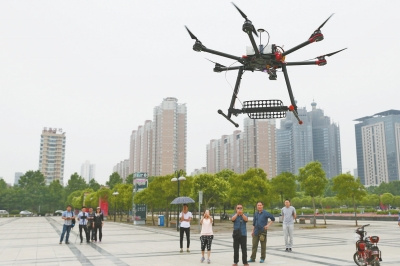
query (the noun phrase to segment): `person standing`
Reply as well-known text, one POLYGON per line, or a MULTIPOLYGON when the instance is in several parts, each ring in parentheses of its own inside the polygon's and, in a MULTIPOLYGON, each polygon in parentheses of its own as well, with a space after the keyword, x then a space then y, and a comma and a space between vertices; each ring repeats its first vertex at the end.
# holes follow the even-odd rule
POLYGON ((190 222, 192 219, 192 213, 188 211, 188 206, 187 204, 183 204, 183 209, 179 216, 180 218, 180 251, 182 254, 183 250, 183 239, 184 233, 186 234, 187 244, 187 252, 190 252, 190 248, 189 250, 190 244, 190 222))
POLYGON ((61 236, 60 235, 60 240, 59 244, 62 244, 63 239, 66 232, 65 244, 69 244, 69 237, 71 228, 74 226, 72 222, 75 217, 73 212, 71 209, 71 205, 68 205, 66 211, 63 212, 61 217, 64 221, 64 223, 61 236))
POLYGON ((87 227, 88 219, 88 213, 86 212, 86 208, 87 207, 83 206, 80 213, 78 215, 79 226, 80 240, 81 240, 80 243, 84 242, 83 241, 82 231, 84 231, 85 235, 86 235, 86 239, 87 243, 90 243, 89 239, 90 240, 88 231, 87 227))
POLYGON ((258 200, 257 205, 257 210, 255 214, 253 219, 252 240, 252 253, 250 258, 247 262, 255 262, 255 260, 259 241, 261 244, 261 254, 260 263, 264 263, 266 255, 267 230, 270 226, 275 220, 274 216, 270 213, 264 210, 263 211, 264 203, 258 200), (270 221, 267 220, 270 219, 270 221))
POLYGON ((89 239, 93 242, 94 240, 94 218, 95 212, 94 212, 92 207, 89 207, 88 218, 87 231, 88 229, 89 239))
POLYGON ((285 202, 285 207, 282 208, 281 213, 283 221, 283 229, 286 251, 287 252, 292 252, 293 240, 294 222, 296 218, 296 212, 295 208, 291 205, 290 199, 286 199, 285 202))
POLYGON ((244 266, 248 266, 247 257, 247 233, 246 224, 248 220, 248 217, 244 214, 243 213, 243 208, 242 204, 237 204, 235 208, 236 208, 236 213, 232 216, 231 220, 234 224, 233 229, 236 230, 240 230, 240 237, 234 237, 233 239, 234 257, 234 262, 233 266, 237 266, 239 261, 239 246, 241 247, 242 255, 242 261, 244 265, 244 266))
POLYGON ((102 238, 102 228, 104 223, 104 219, 103 214, 101 211, 100 207, 97 207, 94 217, 94 241, 97 242, 97 232, 99 229, 99 242, 101 242, 102 238))
POLYGON ((201 234, 200 238, 201 242, 201 253, 202 255, 201 262, 205 262, 204 252, 205 254, 205 247, 207 247, 207 263, 210 264, 211 262, 210 260, 211 248, 213 237, 213 229, 212 231, 213 220, 210 214, 209 210, 206 210, 203 216, 200 221, 201 227, 201 234))

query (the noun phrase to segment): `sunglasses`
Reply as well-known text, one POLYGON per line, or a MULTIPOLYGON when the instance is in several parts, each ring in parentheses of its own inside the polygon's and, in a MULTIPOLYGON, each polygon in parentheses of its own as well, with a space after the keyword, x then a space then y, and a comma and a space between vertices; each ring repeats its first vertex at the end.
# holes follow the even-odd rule
POLYGON ((242 207, 237 207, 237 209, 242 209, 242 207))

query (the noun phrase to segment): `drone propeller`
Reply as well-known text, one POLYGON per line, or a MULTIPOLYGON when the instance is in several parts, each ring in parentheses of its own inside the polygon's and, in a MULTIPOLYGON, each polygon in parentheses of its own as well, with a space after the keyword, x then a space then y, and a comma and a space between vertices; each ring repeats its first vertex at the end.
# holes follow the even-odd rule
MULTIPOLYGON (((242 12, 232 1, 232 3, 234 6, 245 20, 247 22, 248 20, 251 24, 251 22, 244 13, 245 12, 242 12)), ((257 31, 256 30, 253 24, 252 27, 252 32, 258 37, 257 31)))
POLYGON ((200 42, 196 36, 189 30, 187 26, 185 26, 185 27, 192 39, 196 39, 195 40, 200 42))
POLYGON ((317 57, 310 60, 317 59, 318 59, 326 57, 326 56, 329 57, 342 51, 347 49, 348 48, 344 48, 340 50, 338 50, 338 51, 327 54, 320 56, 317 57))
POLYGON ((320 32, 320 30, 326 23, 334 14, 334 13, 332 14, 318 27, 310 37, 311 39, 315 33, 320 32))
POLYGON ((204 58, 207 60, 215 64, 216 66, 221 67, 225 67, 225 66, 211 60, 207 58, 204 58))

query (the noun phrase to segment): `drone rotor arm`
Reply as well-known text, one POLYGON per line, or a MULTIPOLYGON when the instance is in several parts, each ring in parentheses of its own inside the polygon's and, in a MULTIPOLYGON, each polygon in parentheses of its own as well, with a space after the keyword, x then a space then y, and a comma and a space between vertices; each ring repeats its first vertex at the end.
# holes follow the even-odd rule
POLYGON ((203 46, 202 50, 201 51, 213 54, 224 57, 232 59, 237 61, 243 64, 244 60, 240 57, 239 57, 225 53, 210 49, 203 46))

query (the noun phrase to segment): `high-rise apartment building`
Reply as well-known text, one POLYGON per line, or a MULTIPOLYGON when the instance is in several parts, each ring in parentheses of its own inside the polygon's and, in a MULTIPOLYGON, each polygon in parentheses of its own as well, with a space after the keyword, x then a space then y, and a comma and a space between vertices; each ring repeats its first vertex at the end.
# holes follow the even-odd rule
POLYGON ((113 172, 117 172, 121 178, 125 181, 127 176, 130 174, 129 171, 129 166, 130 160, 128 159, 126 159, 116 164, 113 168, 113 172))
POLYGON ((140 172, 146 172, 150 176, 158 176, 171 174, 181 169, 186 171, 186 163, 187 123, 187 109, 185 104, 179 104, 176 98, 169 97, 164 99, 162 103, 154 108, 153 121, 147 120, 144 126, 139 126, 137 130, 132 131, 130 145, 129 173, 140 172))
POLYGON ((130 143, 130 166, 129 164, 130 173, 135 173, 140 172, 151 173, 152 161, 152 143, 153 139, 152 121, 150 120, 146 120, 144 126, 139 126, 137 130, 132 131, 130 143))
POLYGON ((277 175, 276 158, 276 130, 275 119, 255 119, 245 118, 244 121, 243 143, 244 149, 244 172, 251 168, 262 168, 269 178, 273 178, 277 175))
POLYGON ((300 125, 292 113, 288 112, 286 118, 281 120, 280 127, 277 131, 277 169, 278 174, 285 172, 289 172, 297 175, 299 168, 303 167, 311 161, 319 161, 328 178, 334 177, 340 174, 342 169, 341 162, 340 135, 339 127, 335 123, 331 123, 330 118, 324 115, 323 110, 316 108, 316 103, 312 102, 312 111, 307 112, 306 108, 298 108, 298 115, 304 123, 300 125))
POLYGON ((24 173, 22 172, 15 172, 14 183, 14 185, 18 185, 19 183, 19 181, 20 177, 24 175, 24 173))
POLYGON ((64 165, 65 155, 66 137, 65 132, 62 132, 62 129, 50 128, 45 127, 42 132, 41 136, 40 149, 39 168, 40 172, 44 175, 47 186, 53 181, 58 180, 63 186, 64 165))
POLYGON ((86 162, 81 165, 81 177, 88 183, 91 181, 89 180, 95 179, 95 164, 90 164, 90 161, 87 160, 86 162))
POLYGON ((186 152, 187 129, 187 111, 186 104, 178 104, 178 99, 170 97, 164 99, 160 105, 154 108, 153 121, 153 143, 152 175, 159 176, 170 174, 179 169, 186 170, 186 158, 187 150, 186 152))
POLYGON ((354 120, 360 123, 355 124, 356 147, 357 157, 357 166, 358 174, 362 183, 367 186, 377 186, 383 182, 400 181, 400 110, 389 110, 354 120))
POLYGON ((211 140, 207 147, 207 173, 216 173, 225 169, 229 169, 237 173, 243 173, 252 168, 260 168, 264 170, 269 178, 276 176, 276 160, 275 137, 275 120, 264 120, 245 118, 244 121, 244 128, 243 132, 239 130, 234 131, 232 135, 224 135, 219 139, 215 140, 211 140))
POLYGON ((221 136, 221 138, 216 140, 214 139, 210 141, 206 148, 207 152, 207 173, 216 173, 224 169, 229 169, 235 172, 239 173, 243 173, 243 145, 242 132, 239 130, 235 130, 232 135, 225 135, 221 136))

